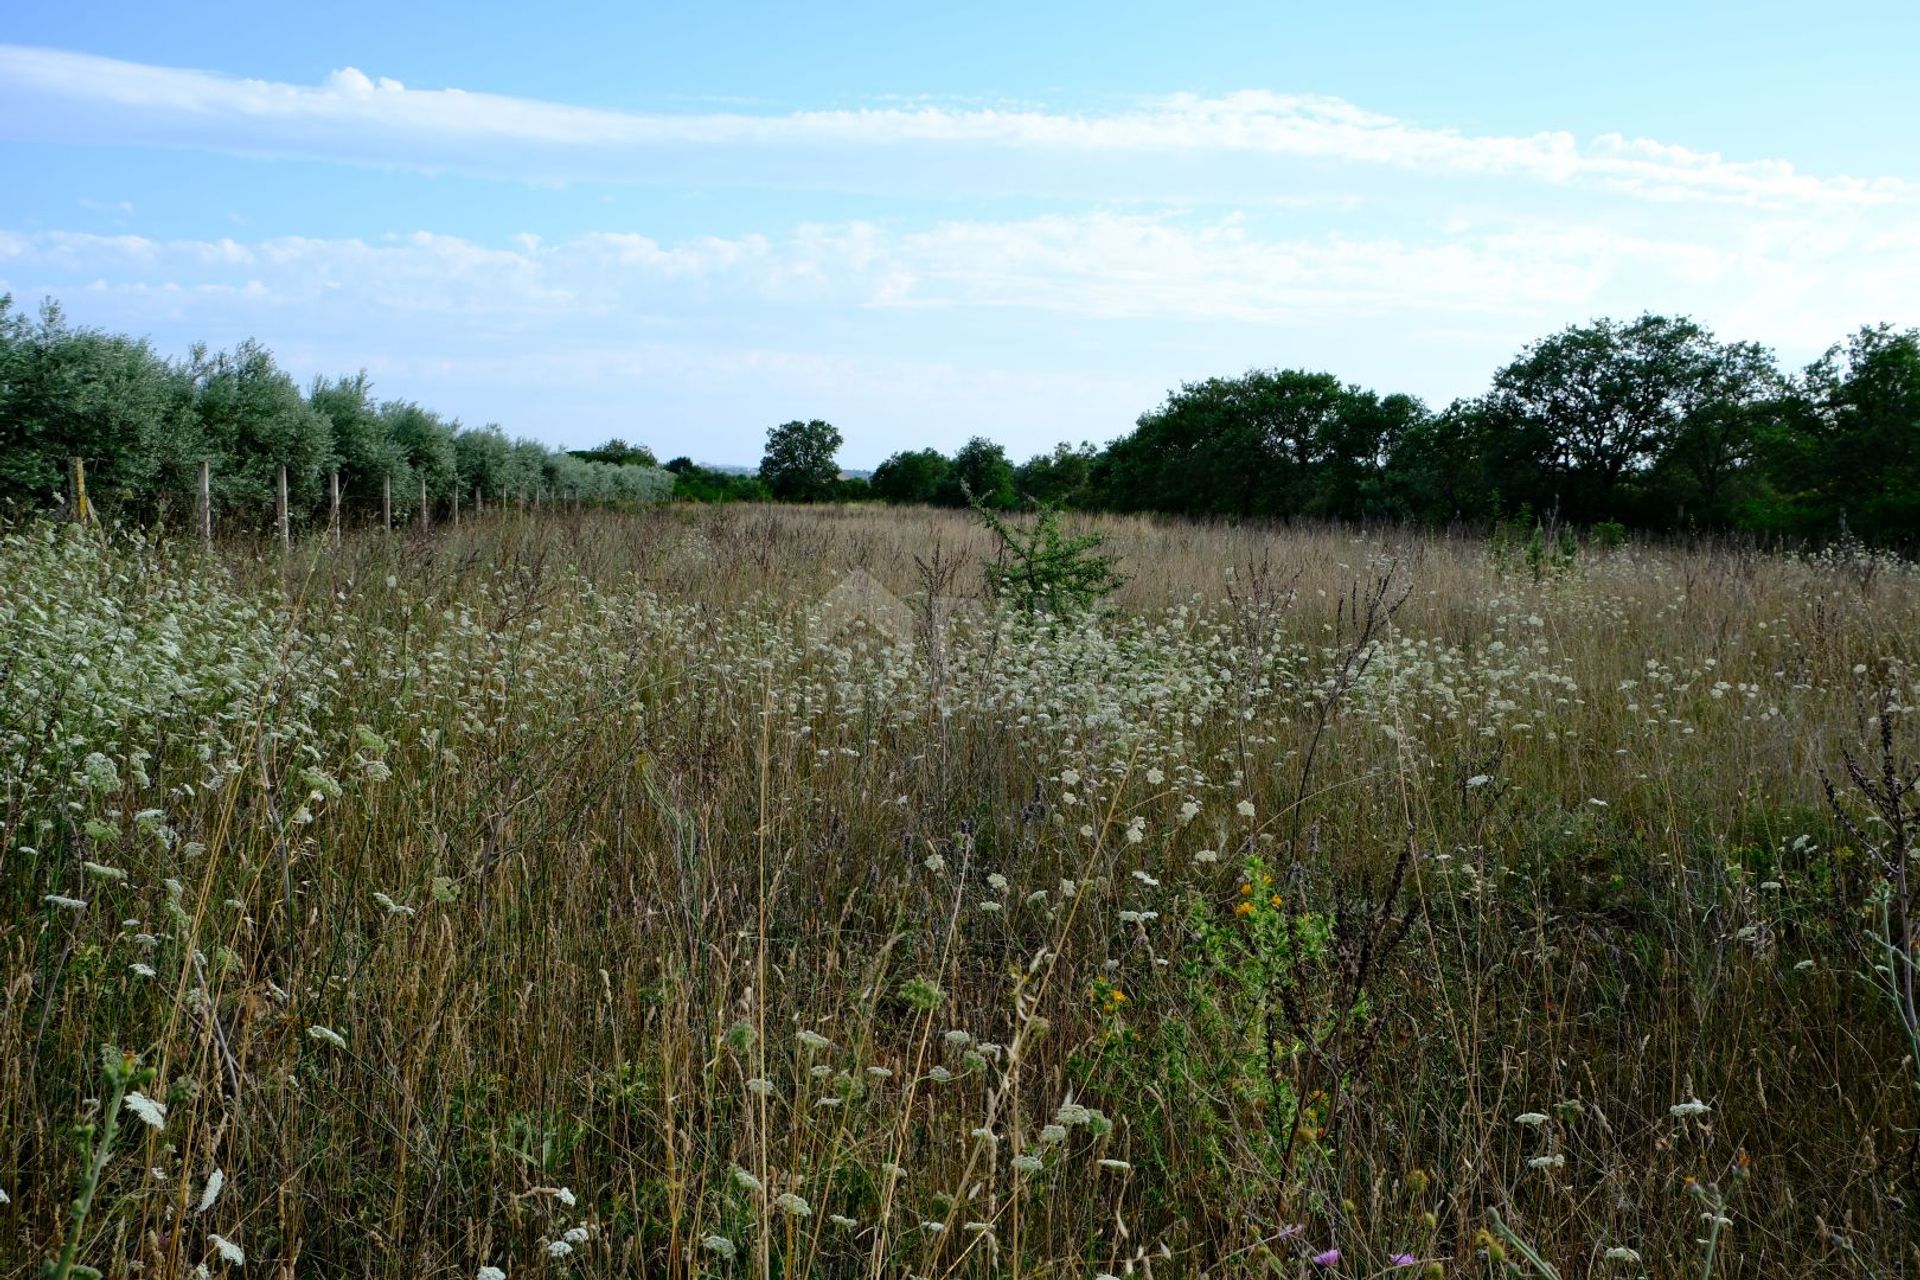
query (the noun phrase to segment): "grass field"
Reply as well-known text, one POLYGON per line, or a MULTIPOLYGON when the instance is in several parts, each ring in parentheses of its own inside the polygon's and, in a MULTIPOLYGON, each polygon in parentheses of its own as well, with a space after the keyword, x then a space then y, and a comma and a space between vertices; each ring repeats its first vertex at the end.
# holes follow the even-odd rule
POLYGON ((1875 807, 1846 771, 1881 786, 1885 710, 1895 755, 1920 755, 1898 708, 1920 701, 1920 569, 1885 557, 1629 545, 1533 563, 1476 539, 1100 520, 1129 579, 1104 617, 1036 624, 977 605, 989 535, 954 513, 743 507, 487 520, 431 535, 217 549, 30 524, 0 539, 0 1275, 62 1256, 108 1275, 521 1276, 1540 1276, 1911 1276, 1919 1264, 1913 1049, 1876 963, 1912 976, 1883 938, 1880 895, 1900 928, 1901 801, 1875 807))

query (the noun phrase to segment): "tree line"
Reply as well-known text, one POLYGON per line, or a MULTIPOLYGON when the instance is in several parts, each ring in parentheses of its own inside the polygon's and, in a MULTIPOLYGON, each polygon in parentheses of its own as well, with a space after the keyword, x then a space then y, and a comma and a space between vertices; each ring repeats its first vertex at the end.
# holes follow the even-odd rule
POLYGON ((1723 341, 1691 319, 1647 314, 1628 322, 1603 319, 1561 330, 1526 347, 1494 375, 1487 392, 1434 411, 1413 395, 1376 393, 1323 372, 1275 368, 1185 384, 1106 447, 1062 445, 1016 466, 1001 446, 978 436, 950 457, 931 449, 895 453, 872 476, 874 495, 892 502, 958 505, 973 495, 992 508, 1032 502, 1105 510, 1211 516, 1490 523, 1525 513, 1588 525, 1611 521, 1639 528, 1736 530, 1806 539, 1851 534, 1870 541, 1909 545, 1920 539, 1920 331, 1874 325, 1857 331, 1803 370, 1788 371, 1759 343, 1723 341))
POLYGON ((183 361, 161 358, 146 341, 73 326, 52 301, 30 316, 0 295, 0 512, 65 502, 71 459, 83 460, 90 496, 124 519, 145 520, 187 516, 198 508, 203 463, 213 508, 223 521, 261 527, 274 517, 282 467, 291 510, 308 518, 330 511, 335 478, 346 511, 413 517, 423 500, 429 507, 558 501, 610 504, 653 501, 669 497, 674 479, 645 451, 616 442, 572 454, 508 436, 496 425, 468 428, 410 400, 377 400, 366 374, 316 379, 304 392, 264 346, 250 340, 226 352, 196 346, 183 361))
POLYGON ((58 501, 70 457, 85 458, 93 491, 131 518, 162 518, 196 499, 200 464, 208 462, 215 506, 264 524, 282 466, 295 510, 317 511, 336 473, 350 508, 372 511, 389 491, 398 517, 428 504, 533 501, 861 501, 1016 509, 1025 505, 1205 516, 1488 524, 1524 517, 1663 530, 1733 530, 1817 540, 1847 534, 1886 545, 1920 543, 1920 331, 1880 325, 1859 329, 1802 370, 1786 370, 1765 346, 1721 339, 1691 318, 1652 315, 1571 326, 1530 344, 1494 373, 1487 391, 1436 410, 1409 394, 1381 394, 1324 372, 1276 367, 1184 384, 1105 446, 1064 444, 1020 463, 984 434, 950 454, 931 448, 895 452, 866 481, 840 472, 841 433, 824 420, 795 420, 772 427, 758 473, 734 473, 676 458, 661 467, 647 447, 617 441, 570 453, 511 438, 494 425, 470 429, 407 400, 377 400, 365 375, 315 380, 304 392, 259 343, 164 360, 145 341, 71 326, 51 301, 30 317, 0 296, 0 510, 58 501))

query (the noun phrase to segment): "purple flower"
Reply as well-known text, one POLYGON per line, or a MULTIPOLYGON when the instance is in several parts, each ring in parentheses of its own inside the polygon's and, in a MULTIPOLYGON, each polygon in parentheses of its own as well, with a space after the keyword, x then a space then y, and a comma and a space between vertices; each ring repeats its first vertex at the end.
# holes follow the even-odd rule
POLYGON ((1417 1258, 1413 1255, 1405 1253, 1391 1255, 1389 1260, 1393 1268, 1403 1268, 1415 1266, 1418 1262, 1417 1258))
POLYGON ((1334 1267, 1341 1261, 1341 1254, 1339 1248, 1331 1248, 1313 1256, 1312 1261, 1315 1265, 1323 1267, 1334 1267))

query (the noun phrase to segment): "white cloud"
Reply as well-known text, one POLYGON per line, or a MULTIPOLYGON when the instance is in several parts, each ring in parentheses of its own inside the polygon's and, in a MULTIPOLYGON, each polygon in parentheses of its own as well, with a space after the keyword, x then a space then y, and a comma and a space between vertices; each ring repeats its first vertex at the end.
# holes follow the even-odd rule
MULTIPOLYGON (((1609 134, 1584 142, 1560 130, 1518 135, 1471 134, 1382 115, 1337 98, 1255 90, 1217 96, 1171 95, 1105 115, 927 105, 782 113, 647 114, 452 89, 421 89, 345 67, 315 86, 247 79, 54 50, 0 44, 0 130, 17 137, 90 138, 300 154, 357 162, 474 169, 523 177, 645 178, 661 152, 698 153, 702 164, 725 167, 731 154, 742 166, 773 153, 884 149, 932 154, 1013 152, 1075 157, 1252 155, 1431 174, 1514 178, 1551 186, 1602 189, 1645 200, 1852 207, 1912 202, 1916 184, 1892 177, 1813 176, 1780 159, 1739 160, 1657 141, 1609 134)), ((1251 199, 1272 182, 1272 173, 1243 166, 1244 194, 1251 199)))
POLYGON ((633 232, 594 233, 552 242, 529 234, 495 245, 426 231, 385 238, 157 239, 75 232, 0 232, 0 269, 18 290, 98 280, 106 291, 241 290, 284 308, 331 302, 390 313, 477 316, 524 331, 588 316, 622 323, 713 310, 744 317, 792 306, 822 315, 848 311, 992 309, 1065 314, 1099 320, 1206 321, 1295 326, 1358 318, 1507 316, 1556 323, 1639 294, 1642 305, 1714 312, 1764 300, 1732 327, 1765 339, 1769 327, 1809 317, 1828 328, 1899 314, 1900 299, 1920 290, 1920 238, 1818 222, 1758 223, 1710 238, 1658 237, 1591 225, 1506 220, 1483 227, 1468 221, 1421 236, 1262 235, 1238 217, 1202 220, 1098 212, 1001 221, 948 221, 906 232, 863 221, 801 225, 779 236, 697 237, 670 243, 633 232))

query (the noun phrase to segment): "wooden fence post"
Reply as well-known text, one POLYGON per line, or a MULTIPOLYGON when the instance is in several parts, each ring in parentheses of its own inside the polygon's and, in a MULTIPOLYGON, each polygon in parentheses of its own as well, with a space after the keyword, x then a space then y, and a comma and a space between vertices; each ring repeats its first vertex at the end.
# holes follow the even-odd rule
POLYGON ((428 501, 427 483, 424 474, 420 477, 420 497, 419 524, 422 529, 430 528, 430 519, 428 501))
POLYGON ((199 471, 199 518, 203 538, 210 546, 213 536, 213 517, 211 501, 210 472, 210 461, 203 459, 199 471))
POLYGON ((336 548, 340 545, 342 532, 341 525, 341 499, 338 470, 330 471, 329 482, 329 527, 332 541, 336 548))
POLYGON ((286 466, 282 465, 278 470, 276 501, 276 512, 279 535, 283 548, 290 545, 290 517, 286 466))
POLYGON ((70 515, 76 523, 89 523, 92 519, 92 511, 89 497, 86 489, 84 460, 78 456, 71 458, 71 481, 72 499, 70 515))
POLYGON ((390 533, 392 527, 392 510, 391 477, 389 473, 383 477, 382 509, 383 513, 383 528, 390 533))

